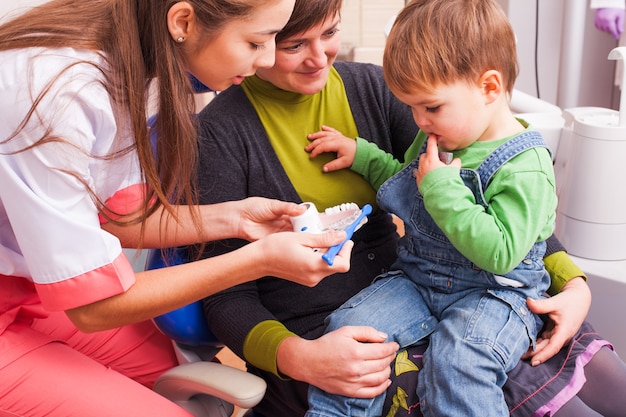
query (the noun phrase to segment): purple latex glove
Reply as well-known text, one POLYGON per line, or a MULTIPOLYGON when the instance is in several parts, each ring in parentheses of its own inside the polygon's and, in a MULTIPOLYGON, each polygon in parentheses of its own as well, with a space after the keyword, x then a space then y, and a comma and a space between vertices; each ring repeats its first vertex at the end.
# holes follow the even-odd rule
POLYGON ((608 33, 618 40, 624 29, 624 22, 625 10, 617 8, 596 8, 594 23, 597 29, 608 33))

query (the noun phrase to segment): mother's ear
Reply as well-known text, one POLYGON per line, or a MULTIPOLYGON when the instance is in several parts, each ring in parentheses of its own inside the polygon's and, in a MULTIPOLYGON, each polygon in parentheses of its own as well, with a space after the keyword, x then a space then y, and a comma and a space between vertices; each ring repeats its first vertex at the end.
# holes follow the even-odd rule
POLYGON ((172 39, 179 43, 184 42, 192 32, 193 26, 195 23, 195 11, 193 6, 187 1, 181 1, 172 5, 168 11, 167 18, 168 29, 172 39))

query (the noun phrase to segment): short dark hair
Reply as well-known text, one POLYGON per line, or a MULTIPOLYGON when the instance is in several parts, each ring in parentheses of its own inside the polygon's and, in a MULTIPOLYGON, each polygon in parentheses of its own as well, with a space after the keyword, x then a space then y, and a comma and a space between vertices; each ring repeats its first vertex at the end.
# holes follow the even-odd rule
POLYGON ((293 12, 286 26, 276 35, 276 42, 289 38, 296 34, 306 31, 323 23, 328 19, 333 17, 341 12, 343 0, 296 0, 293 12))

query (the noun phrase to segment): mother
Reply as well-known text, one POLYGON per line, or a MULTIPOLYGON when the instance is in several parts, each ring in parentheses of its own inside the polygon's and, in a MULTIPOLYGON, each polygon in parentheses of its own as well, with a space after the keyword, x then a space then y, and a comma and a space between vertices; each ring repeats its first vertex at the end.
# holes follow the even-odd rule
MULTIPOLYGON (((375 202, 375 191, 350 171, 323 173, 323 168, 334 156, 319 156, 312 160, 304 150, 310 133, 318 131, 322 125, 332 126, 351 138, 362 137, 400 158, 418 131, 409 110, 394 98, 384 84, 381 68, 366 64, 335 61, 340 45, 340 22, 341 0, 297 0, 289 22, 277 37, 276 65, 270 69, 260 69, 255 76, 219 94, 200 115, 200 144, 201 154, 199 174, 200 200, 205 203, 235 200, 251 196, 262 196, 297 202, 312 201, 321 209, 352 200, 360 205, 375 202)), ((372 343, 384 340, 371 328, 349 327, 322 336, 325 316, 366 285, 395 259, 396 230, 389 215, 377 211, 353 238, 355 242, 350 272, 331 276, 314 288, 306 288, 278 280, 270 276, 229 289, 204 300, 204 309, 211 328, 235 353, 246 360, 249 370, 268 381, 267 395, 253 411, 261 417, 290 417, 303 415, 307 407, 307 383, 331 392, 354 396, 373 396, 389 387, 389 364, 395 355, 396 344, 372 343)), ((554 291, 562 294, 530 306, 537 312, 550 314, 555 326, 533 356, 533 363, 544 362, 558 351, 580 326, 589 307, 590 295, 581 273, 554 240, 551 254, 545 261, 553 273, 554 291)), ((245 245, 244 241, 226 240, 208 246, 203 255, 212 257, 245 245)), ((539 375, 529 365, 520 372, 533 380, 540 380, 539 375)))

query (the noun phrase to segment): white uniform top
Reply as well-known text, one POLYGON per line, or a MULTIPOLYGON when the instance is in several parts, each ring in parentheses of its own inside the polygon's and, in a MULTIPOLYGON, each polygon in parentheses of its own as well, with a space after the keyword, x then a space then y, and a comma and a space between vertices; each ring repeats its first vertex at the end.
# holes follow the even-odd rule
POLYGON ((116 124, 113 105, 102 83, 103 75, 93 63, 102 66, 104 61, 98 54, 66 48, 58 49, 33 48, 0 52, 0 275, 25 277, 33 282, 43 305, 51 310, 63 310, 106 298, 124 291, 134 283, 134 274, 117 238, 101 229, 98 211, 83 182, 89 185, 99 198, 119 213, 128 212, 136 207, 144 189, 135 150, 113 158, 101 158, 130 145, 132 141, 128 128, 116 124), (62 139, 10 154, 32 145, 47 132, 62 139), (35 113, 27 115, 34 101, 48 88, 38 104, 35 113), (24 122, 25 126, 12 140, 6 141, 24 122))

